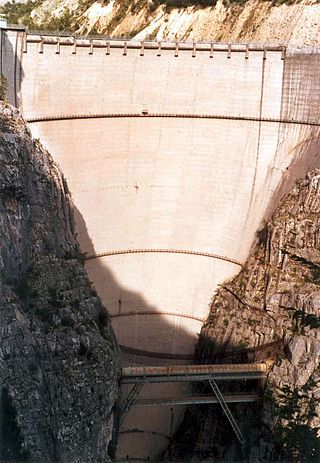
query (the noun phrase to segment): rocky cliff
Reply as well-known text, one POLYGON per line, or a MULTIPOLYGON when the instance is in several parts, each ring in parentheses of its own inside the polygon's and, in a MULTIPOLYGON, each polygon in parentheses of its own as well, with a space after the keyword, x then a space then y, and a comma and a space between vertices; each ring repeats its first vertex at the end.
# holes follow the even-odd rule
POLYGON ((271 367, 265 386, 262 403, 257 405, 230 405, 246 437, 246 444, 241 449, 219 407, 189 409, 184 422, 168 454, 171 461, 186 461, 190 458, 212 461, 289 462, 319 462, 320 454, 320 239, 320 170, 316 169, 296 184, 294 188, 284 199, 271 218, 258 233, 257 241, 247 262, 238 276, 224 284, 214 297, 209 317, 202 330, 197 354, 199 362, 216 363, 266 361, 271 367))
POLYGON ((50 156, 30 134, 18 112, 7 105, 1 103, 0 110, 0 372, 0 461, 83 463, 110 461, 107 450, 112 428, 112 409, 117 393, 117 375, 118 353, 116 342, 107 313, 88 280, 83 264, 83 259, 75 237, 70 197, 65 180, 50 156))
POLYGON ((30 1, 20 8, 18 3, 8 4, 3 11, 7 13, 9 22, 17 22, 18 18, 31 29, 69 30, 81 34, 102 34, 113 37, 134 37, 139 40, 187 40, 204 41, 277 43, 299 45, 318 44, 320 28, 320 4, 315 0, 304 0, 300 1, 284 0, 157 0, 39 0, 34 2, 30 1))

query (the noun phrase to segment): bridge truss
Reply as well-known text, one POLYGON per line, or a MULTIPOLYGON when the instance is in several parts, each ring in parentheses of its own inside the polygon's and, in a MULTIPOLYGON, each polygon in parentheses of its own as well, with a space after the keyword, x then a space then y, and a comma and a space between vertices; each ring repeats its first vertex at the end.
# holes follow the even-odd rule
POLYGON ((133 405, 140 406, 162 406, 185 405, 193 404, 195 405, 219 403, 223 410, 237 438, 241 445, 245 444, 245 439, 238 426, 227 403, 243 403, 254 402, 260 399, 258 393, 246 394, 222 394, 216 381, 235 380, 262 380, 266 376, 267 368, 265 363, 260 364, 237 364, 215 365, 193 365, 158 367, 130 367, 121 369, 120 384, 132 384, 132 387, 119 408, 118 417, 118 427, 121 426, 133 405), (145 385, 152 383, 165 383, 167 382, 208 382, 213 393, 212 395, 199 395, 179 397, 143 399, 139 399, 139 395, 145 385))

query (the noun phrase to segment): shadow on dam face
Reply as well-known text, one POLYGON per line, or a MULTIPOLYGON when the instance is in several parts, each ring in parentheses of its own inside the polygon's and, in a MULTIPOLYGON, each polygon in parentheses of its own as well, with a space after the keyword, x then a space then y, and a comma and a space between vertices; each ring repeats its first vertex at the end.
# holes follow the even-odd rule
MULTIPOLYGON (((174 450, 171 446, 181 434, 190 436, 184 452, 180 450, 184 457, 183 461, 187 463, 194 447, 201 420, 203 416, 199 411, 199 406, 146 407, 133 405, 127 417, 120 428, 117 436, 118 442, 117 450, 115 454, 115 461, 123 462, 136 461, 174 461, 174 450), (189 435, 192 430, 196 431, 194 435, 189 435)), ((141 351, 139 355, 135 349, 130 350, 129 346, 122 346, 121 360, 122 366, 135 365, 170 365, 200 363, 248 363, 253 361, 253 355, 250 350, 228 343, 226 352, 226 345, 221 345, 204 336, 200 336, 199 343, 197 336, 193 335, 182 329, 179 334, 186 344, 193 346, 196 350, 195 354, 179 355, 168 353, 141 351)), ((187 396, 193 393, 197 394, 210 393, 207 384, 168 383, 160 385, 155 384, 145 385, 140 396, 145 399, 187 396)), ((95 259, 95 271, 110 289, 124 296, 129 300, 133 299, 145 312, 158 310, 154 306, 150 305, 143 296, 126 288, 118 282, 106 265, 102 265, 99 259, 95 259)), ((219 437, 215 443, 218 453, 220 445, 228 443, 232 444, 238 457, 244 453, 218 403, 207 406, 201 405, 201 411, 206 410, 204 414, 216 414, 221 425, 225 430, 224 437, 219 437)), ((78 209, 74 206, 74 217, 81 244, 88 254, 93 255, 96 251, 88 233, 85 221, 78 209)), ((170 324, 161 314, 150 317, 152 322, 156 316, 157 334, 145 331, 145 336, 150 344, 155 341, 161 346, 161 335, 168 336, 174 329, 174 325, 170 324)), ((255 392, 259 386, 258 380, 252 381, 234 381, 222 382, 220 386, 222 391, 233 392, 255 392)), ((241 409, 240 416, 250 414, 251 419, 259 421, 259 404, 230 404, 231 411, 236 413, 241 409)), ((126 332, 120 332, 120 344, 126 342, 126 335, 130 336, 130 332, 133 328, 132 317, 123 317, 127 321, 126 332)), ((130 390, 129 385, 123 385, 120 398, 123 400, 130 390)), ((133 316, 139 324, 139 313, 133 316)), ((117 336, 117 326, 114 322, 114 328, 117 336)), ((200 333, 202 325, 198 325, 200 333)), ((212 431, 212 437, 216 434, 212 431)))
POLYGON ((23 30, 16 30, 11 34, 10 32, 0 28, 0 75, 6 78, 6 92, 9 103, 13 105, 17 108, 21 108, 21 95, 20 93, 22 82, 24 78, 24 72, 22 64, 22 55, 23 51, 22 46, 22 39, 24 32, 23 30))
MULTIPOLYGON (((96 278, 92 281, 100 295, 107 287, 111 294, 118 296, 110 302, 119 308, 117 313, 109 313, 114 320, 113 325, 123 352, 122 356, 124 365, 128 363, 133 364, 138 363, 158 365, 181 361, 191 361, 193 357, 193 349, 189 354, 176 354, 173 352, 163 352, 163 348, 158 350, 147 349, 143 356, 143 349, 136 349, 130 344, 130 340, 134 327, 134 323, 139 323, 140 319, 149 317, 151 323, 154 323, 156 317, 157 331, 145 331, 144 344, 151 346, 160 346, 162 336, 171 339, 175 331, 179 330, 179 336, 185 345, 194 345, 197 339, 197 335, 174 327, 161 313, 157 307, 147 302, 145 298, 140 294, 125 287, 115 278, 108 266, 108 264, 102 263, 102 259, 98 257, 87 262, 87 269, 89 276, 93 272, 99 276, 98 286, 96 278), (128 306, 132 300, 132 306, 128 309, 139 308, 139 311, 132 310, 128 312, 123 312, 123 301, 127 301, 128 306), (122 318, 125 320, 125 329, 117 328, 117 320, 122 318), (135 322, 131 320, 138 318, 135 322), (90 263, 94 263, 94 267, 90 263)), ((85 221, 78 209, 74 205, 74 215, 78 237, 82 249, 84 249, 86 256, 92 256, 96 255, 95 249, 92 241, 88 233, 85 221)), ((199 333, 202 325, 202 320, 199 324, 199 333)), ((140 336, 140 331, 136 336, 140 336)), ((177 313, 176 317, 180 317, 177 313)))
MULTIPOLYGON (((103 283, 113 294, 118 294, 119 313, 115 316, 111 314, 113 325, 121 350, 121 366, 146 365, 166 365, 193 364, 193 354, 176 354, 172 352, 162 352, 161 347, 163 339, 179 338, 179 352, 183 344, 194 349, 198 338, 196 333, 191 333, 178 326, 174 322, 170 324, 168 320, 158 312, 156 307, 148 303, 142 295, 126 288, 118 282, 106 264, 103 264, 98 257, 94 262, 94 274, 99 276, 98 281, 103 283), (121 297, 127 301, 134 301, 134 306, 139 307, 140 312, 147 315, 137 313, 122 317, 125 321, 119 329, 117 325, 118 320, 121 316, 121 297), (158 351, 154 348, 150 350, 136 349, 130 346, 130 340, 135 329, 139 338, 144 337, 144 345, 160 346, 158 351), (145 332, 140 328, 141 318, 150 319, 144 321, 146 327, 145 332)), ((176 429, 182 421, 185 407, 174 406, 170 407, 133 407, 119 430, 118 437, 118 448, 116 460, 121 461, 125 460, 146 461, 153 461, 158 460, 169 444, 176 429)), ((175 396, 186 395, 191 392, 191 384, 185 384, 169 383, 161 385, 153 384, 145 385, 142 394, 144 398, 170 398, 175 396)), ((86 254, 95 256, 95 249, 87 230, 85 221, 78 209, 74 206, 74 216, 81 247, 86 250, 86 254)), ((130 391, 129 385, 124 385, 121 392, 122 401, 130 391)), ((97 277, 95 279, 94 285, 100 295, 103 289, 95 284, 97 277)), ((91 276, 92 268, 88 268, 89 279, 91 276)), ((202 326, 199 322, 199 333, 202 326)), ((136 340, 141 343, 140 339, 136 340)))

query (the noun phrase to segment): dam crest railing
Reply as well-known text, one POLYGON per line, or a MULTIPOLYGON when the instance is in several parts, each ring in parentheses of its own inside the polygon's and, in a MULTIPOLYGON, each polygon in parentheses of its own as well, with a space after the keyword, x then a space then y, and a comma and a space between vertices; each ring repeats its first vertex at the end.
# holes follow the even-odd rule
POLYGON ((209 58, 213 58, 215 53, 226 53, 226 58, 231 58, 232 53, 236 53, 240 52, 244 54, 245 59, 249 59, 250 52, 263 52, 263 59, 267 59, 267 52, 281 52, 281 59, 285 59, 286 53, 286 46, 282 45, 250 44, 223 43, 217 42, 202 42, 196 41, 192 42, 176 41, 148 41, 146 40, 138 41, 134 39, 118 39, 102 37, 83 37, 72 34, 43 32, 38 32, 24 31, 20 28, 15 30, 23 31, 23 53, 27 53, 28 49, 28 43, 34 43, 38 44, 38 53, 44 53, 44 45, 55 45, 57 54, 59 54, 61 45, 71 47, 73 55, 77 53, 77 48, 87 48, 90 55, 94 53, 94 49, 105 49, 105 55, 111 54, 112 49, 122 49, 124 57, 131 50, 140 50, 140 56, 144 56, 145 50, 154 50, 159 57, 163 51, 172 50, 177 58, 180 52, 191 52, 191 57, 196 57, 198 52, 208 52, 209 58))

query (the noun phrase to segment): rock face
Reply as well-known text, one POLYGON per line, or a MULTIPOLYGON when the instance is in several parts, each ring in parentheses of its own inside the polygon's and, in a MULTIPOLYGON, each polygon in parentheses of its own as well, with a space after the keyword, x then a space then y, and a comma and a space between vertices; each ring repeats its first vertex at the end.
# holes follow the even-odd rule
POLYGON ((241 449, 237 444, 230 427, 220 410, 213 407, 190 409, 173 445, 168 453, 171 461, 192 458, 229 461, 263 462, 268 461, 294 461, 319 462, 320 440, 316 430, 320 427, 320 404, 319 400, 320 374, 320 175, 320 169, 313 171, 285 197, 271 219, 258 234, 257 241, 245 266, 238 276, 227 282, 215 295, 208 320, 202 329, 198 350, 198 361, 208 363, 267 361, 273 364, 266 383, 262 405, 237 405, 231 407, 247 439, 246 445, 241 449), (194 437, 189 446, 184 442, 191 428, 194 437))
MULTIPOLYGON (((45 28, 50 27, 54 30, 58 27, 76 31, 81 34, 102 34, 114 37, 134 37, 139 40, 182 40, 234 42, 253 42, 290 44, 294 45, 301 44, 317 45, 320 28, 319 16, 320 6, 316 0, 292 1, 275 0, 271 1, 251 0, 246 1, 222 0, 108 0, 101 1, 86 0, 45 0, 31 12, 31 17, 35 28, 45 28)), ((25 24, 31 23, 29 18, 25 18, 25 24)))
POLYGON ((0 354, 0 462, 8 461, 88 463, 109 461, 108 451, 112 425, 112 409, 117 393, 118 349, 107 313, 89 282, 82 262, 83 258, 75 238, 68 188, 62 175, 50 156, 30 134, 19 114, 9 106, 1 103, 0 110, 0 354))

